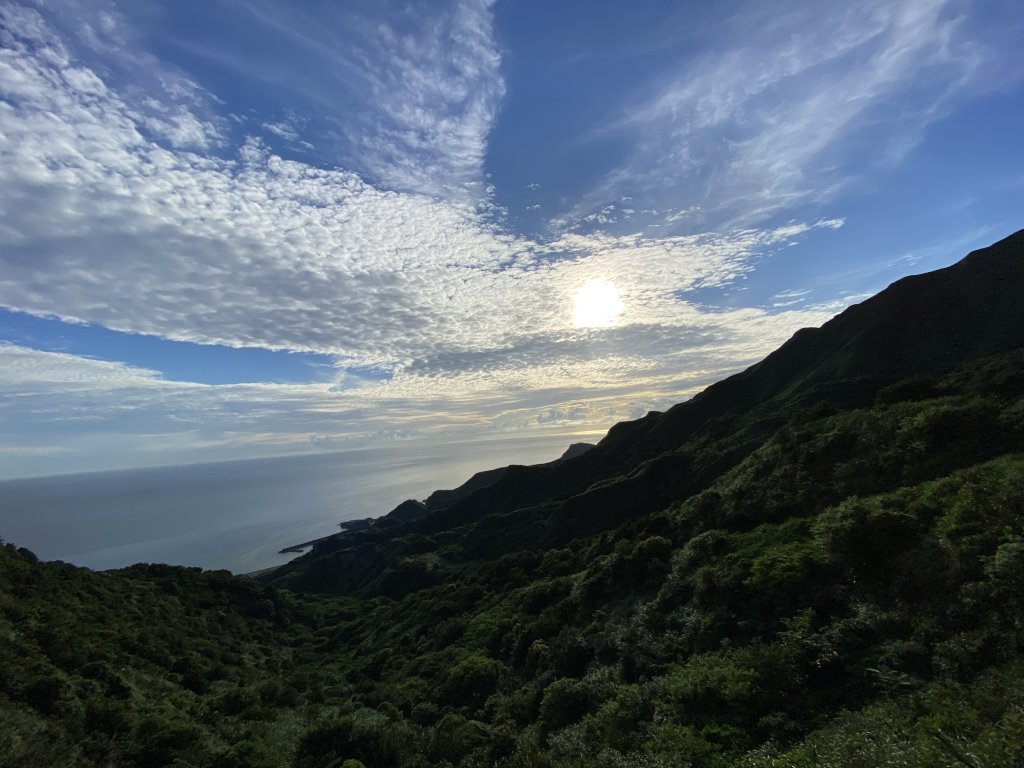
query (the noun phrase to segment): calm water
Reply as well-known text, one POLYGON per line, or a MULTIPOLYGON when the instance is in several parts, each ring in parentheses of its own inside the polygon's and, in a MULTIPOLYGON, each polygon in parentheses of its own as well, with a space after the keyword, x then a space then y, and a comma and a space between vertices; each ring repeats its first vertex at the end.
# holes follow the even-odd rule
POLYGON ((277 555, 278 549, 336 532, 339 521, 385 514, 405 498, 424 498, 435 489, 456 487, 477 471, 514 463, 539 463, 557 458, 573 438, 550 436, 428 446, 401 443, 373 449, 291 457, 0 481, 0 538, 31 549, 43 559, 66 561, 96 569, 120 567, 138 562, 162 562, 246 572, 285 562, 296 555, 277 555))

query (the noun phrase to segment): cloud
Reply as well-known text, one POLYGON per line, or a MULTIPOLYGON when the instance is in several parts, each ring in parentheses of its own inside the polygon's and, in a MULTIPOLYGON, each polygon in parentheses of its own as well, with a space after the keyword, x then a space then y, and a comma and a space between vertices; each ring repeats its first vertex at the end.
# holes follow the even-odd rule
POLYGON ((298 132, 293 125, 286 121, 280 121, 276 122, 269 122, 263 123, 263 127, 270 132, 280 138, 293 142, 298 141, 300 137, 298 132))
MULTIPOLYGON (((3 10, 4 28, 4 46, 20 37, 21 44, 29 40, 61 39, 60 45, 47 45, 39 54, 49 57, 50 64, 60 67, 63 80, 80 94, 101 97, 111 88, 122 90, 131 97, 126 110, 139 131, 148 138, 177 149, 210 150, 224 145, 228 122, 216 112, 220 101, 180 69, 158 59, 144 48, 140 33, 122 14, 114 0, 52 0, 39 6, 47 15, 11 4, 3 10), (75 66, 74 61, 87 59, 92 63, 90 68, 75 66)), ((141 2, 134 10, 145 9, 141 2)))
POLYGON ((6 342, 0 342, 0 353, 4 362, 0 380, 5 388, 57 386, 63 393, 75 389, 106 389, 148 385, 161 378, 158 372, 113 362, 54 352, 41 352, 6 342))
POLYGON ((697 58, 687 61, 650 96, 634 101, 626 116, 602 132, 623 133, 632 147, 624 164, 610 171, 572 215, 587 215, 627 192, 645 199, 667 196, 701 207, 707 220, 757 222, 774 213, 812 201, 821 203, 861 176, 863 168, 896 164, 918 143, 926 128, 966 98, 1017 82, 1024 73, 1019 49, 997 20, 1007 14, 991 13, 951 0, 870 0, 858 3, 821 7, 798 2, 750 4, 715 30, 717 42, 697 58))
POLYGON ((487 137, 506 89, 499 69, 501 60, 493 34, 492 0, 471 0, 454 4, 450 13, 424 23, 422 18, 414 19, 415 32, 388 24, 378 24, 371 45, 383 53, 387 66, 367 70, 372 98, 379 109, 372 119, 371 130, 365 131, 360 154, 371 175, 390 187, 447 196, 457 191, 452 186, 461 185, 479 197, 484 188, 482 176, 487 137))
MULTIPOLYGON (((303 135, 339 163, 379 187, 466 202, 478 201, 486 195, 483 166, 488 137, 506 88, 500 71, 501 57, 493 32, 492 0, 462 0, 374 3, 372 17, 352 4, 330 4, 313 10, 259 0, 239 4, 229 0, 212 0, 206 13, 223 24, 224 17, 246 30, 246 40, 266 41, 265 46, 237 45, 233 37, 205 40, 170 38, 172 46, 232 70, 248 80, 263 81, 268 99, 279 99, 281 109, 301 111, 310 118, 303 135)), ((274 133, 284 126, 277 122, 262 126, 274 133)))
MULTIPOLYGON (((513 234, 488 202, 471 200, 486 137, 501 90, 487 2, 454 6, 418 38, 391 26, 377 30, 393 48, 394 71, 373 74, 384 84, 408 80, 379 111, 366 117, 364 137, 391 135, 403 158, 375 154, 369 138, 363 160, 380 164, 377 186, 355 171, 286 160, 252 135, 234 144, 209 106, 216 101, 183 76, 158 72, 160 101, 116 79, 117 66, 97 66, 37 11, 0 7, 0 306, 130 332, 201 343, 318 352, 335 356, 336 380, 314 384, 205 385, 165 380, 156 370, 0 344, 0 416, 25 467, 38 467, 54 444, 69 448, 63 469, 135 463, 141 454, 154 463, 301 450, 375 440, 544 428, 594 432, 642 410, 669 405, 711 381, 757 360, 798 328, 826 320, 826 311, 711 310, 690 299, 692 291, 743 281, 759 261, 814 229, 835 229, 841 220, 668 237, 601 231, 597 222, 540 240, 513 234), (618 326, 597 331, 573 327, 573 294, 593 278, 612 282, 625 306, 618 326), (456 185, 430 190, 416 176, 456 185), (456 37, 452 48, 438 49, 447 34, 456 37), (415 85, 436 76, 435 91, 415 85), (355 368, 379 371, 380 377, 362 377, 355 368)), ((114 16, 92 23, 96 35, 130 34, 114 16)), ((294 35, 312 34, 304 22, 267 17, 266 24, 290 24, 294 35)), ((122 61, 149 59, 126 51, 122 61)), ((271 13, 257 2, 252 13, 271 13)))
POLYGON ((776 308, 781 307, 786 307, 806 303, 810 294, 812 293, 811 289, 790 289, 775 294, 771 298, 771 306, 776 308))
POLYGON ((769 313, 759 309, 706 313, 690 307, 691 327, 625 328, 571 345, 554 346, 542 340, 505 353, 482 353, 474 359, 450 359, 398 371, 391 377, 343 389, 331 383, 210 385, 166 380, 154 371, 106 361, 0 343, 0 422, 5 426, 5 461, 1 475, 12 476, 246 457, 352 447, 398 439, 479 439, 487 434, 560 430, 568 441, 598 437, 613 423, 667 407, 756 359, 802 326, 820 323, 829 314, 810 312, 769 313))
POLYGON ((252 137, 229 159, 166 147, 143 134, 132 104, 72 57, 57 38, 27 12, 6 20, 10 38, 0 63, 0 203, 0 240, 5 268, 0 279, 0 304, 22 311, 96 323, 113 329, 194 342, 330 353, 347 365, 397 369, 417 365, 436 370, 446 357, 495 356, 520 350, 545 358, 579 338, 571 322, 572 294, 595 276, 615 282, 627 306, 624 323, 691 325, 693 312, 678 295, 696 287, 722 284, 743 275, 760 252, 812 228, 801 223, 770 231, 744 230, 726 234, 676 238, 570 233, 546 243, 513 236, 473 207, 424 195, 378 190, 350 171, 324 169, 280 158, 252 137))

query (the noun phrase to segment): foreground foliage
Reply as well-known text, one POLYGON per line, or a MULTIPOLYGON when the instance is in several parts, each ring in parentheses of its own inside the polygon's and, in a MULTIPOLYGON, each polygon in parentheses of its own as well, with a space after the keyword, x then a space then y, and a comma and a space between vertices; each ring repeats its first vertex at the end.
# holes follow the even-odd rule
POLYGON ((526 768, 896 766, 1024 768, 1024 301, 1024 232, 947 270, 901 282, 815 331, 802 332, 766 360, 667 412, 615 427, 596 449, 562 464, 505 468, 332 538, 261 581, 219 573, 149 564, 100 574, 61 563, 41 563, 27 550, 0 546, 0 764, 7 766, 149 766, 340 768, 526 768))
POLYGON ((1024 719, 1024 360, 1019 353, 997 357, 921 387, 911 383, 884 390, 871 407, 833 413, 799 414, 704 490, 679 503, 554 549, 518 549, 494 558, 472 559, 468 533, 441 550, 419 542, 451 576, 401 597, 336 597, 287 592, 228 574, 147 564, 100 574, 59 563, 38 563, 25 549, 0 548, 0 752, 11 766, 92 765, 298 766, 471 766, 588 766, 1021 765, 1024 719))

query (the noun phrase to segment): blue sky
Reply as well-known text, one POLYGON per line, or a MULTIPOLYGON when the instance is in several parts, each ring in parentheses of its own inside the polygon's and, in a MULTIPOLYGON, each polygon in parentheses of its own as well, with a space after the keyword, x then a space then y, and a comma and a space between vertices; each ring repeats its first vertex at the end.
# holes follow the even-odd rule
POLYGON ((453 441, 550 434, 552 440, 595 439, 614 422, 667 406, 762 357, 800 327, 817 324, 903 275, 935 269, 1024 226, 1024 17, 1012 1, 882 0, 821 5, 804 2, 348 2, 42 0, 0 5, 0 478, 342 449, 396 440, 453 441))

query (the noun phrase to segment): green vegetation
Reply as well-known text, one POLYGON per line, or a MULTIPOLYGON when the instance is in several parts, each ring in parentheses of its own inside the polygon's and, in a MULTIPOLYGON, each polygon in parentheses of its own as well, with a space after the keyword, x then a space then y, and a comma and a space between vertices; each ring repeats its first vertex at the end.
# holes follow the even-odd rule
POLYGON ((512 469, 418 518, 363 527, 324 543, 261 582, 220 573, 148 564, 103 574, 37 559, 11 545, 0 547, 0 761, 6 766, 291 766, 298 768, 627 766, 674 767, 930 766, 986 768, 1024 766, 1024 354, 1019 341, 947 361, 939 342, 896 376, 862 375, 854 342, 830 343, 844 363, 805 333, 763 363, 674 410, 616 429, 597 449, 561 465, 512 469))
MULTIPOLYGON (((865 765, 1010 765, 1023 758, 1024 706, 1024 383, 1024 358, 1017 352, 941 379, 924 399, 901 399, 915 387, 890 388, 870 407, 813 417, 803 412, 704 490, 682 501, 558 548, 514 550, 495 560, 471 558, 474 527, 427 554, 446 576, 422 588, 404 584, 405 597, 335 597, 288 592, 220 572, 145 565, 100 574, 58 563, 36 563, 30 553, 8 546, 0 550, 0 670, 0 750, 12 765, 340 766, 356 759, 366 766, 865 765)), ((403 570, 413 579, 427 566, 403 570)))

